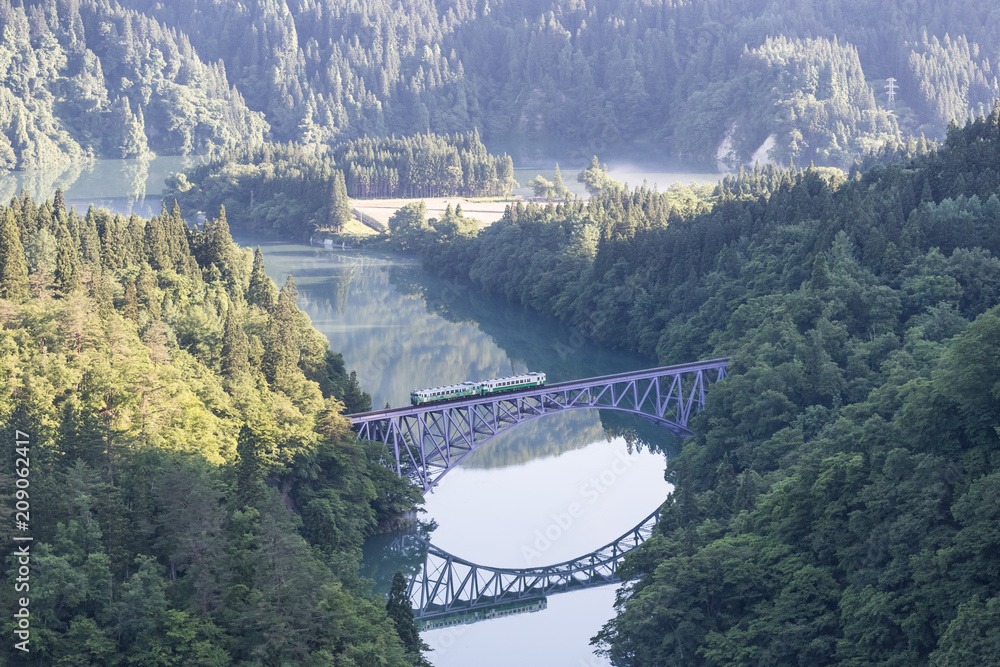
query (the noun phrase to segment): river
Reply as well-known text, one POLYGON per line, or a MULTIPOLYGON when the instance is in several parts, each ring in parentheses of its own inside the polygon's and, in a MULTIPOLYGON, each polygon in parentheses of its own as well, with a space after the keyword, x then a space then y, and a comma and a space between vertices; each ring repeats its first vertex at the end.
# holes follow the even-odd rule
MULTIPOLYGON (((407 405, 409 390, 472 379, 484 379, 529 369, 544 371, 552 382, 649 367, 649 360, 593 344, 574 331, 515 306, 494 300, 465 285, 445 282, 424 272, 416 262, 402 257, 321 250, 297 244, 261 242, 269 274, 280 286, 290 272, 294 274, 302 307, 372 395, 374 407, 407 405)), ((518 568, 558 563, 589 553, 630 530, 662 502, 672 488, 664 480, 665 452, 677 445, 669 434, 640 420, 588 410, 547 417, 517 428, 472 454, 428 495, 423 520, 437 523, 429 538, 436 547, 481 565, 518 568), (631 446, 625 437, 607 435, 605 429, 637 429, 641 445, 631 446)), ((549 596, 544 610, 421 633, 433 650, 429 657, 436 667, 604 665, 609 663, 593 655, 589 640, 613 614, 615 585, 549 596)), ((378 591, 386 590, 395 568, 385 551, 388 537, 369 543, 365 554, 378 591)))
POLYGON ((46 168, 23 171, 0 172, 0 201, 6 202, 24 189, 36 202, 51 198, 56 189, 62 189, 67 206, 75 206, 82 215, 91 204, 118 213, 128 214, 135 213, 146 218, 159 214, 161 207, 161 194, 165 179, 171 174, 193 166, 202 158, 196 156, 165 156, 146 159, 106 159, 72 163, 53 168, 46 168))

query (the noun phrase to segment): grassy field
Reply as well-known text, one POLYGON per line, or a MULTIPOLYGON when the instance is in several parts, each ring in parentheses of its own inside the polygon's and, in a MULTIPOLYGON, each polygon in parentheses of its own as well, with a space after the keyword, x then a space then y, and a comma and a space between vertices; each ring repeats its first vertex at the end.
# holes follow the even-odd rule
MULTIPOLYGON (((443 197, 441 198, 427 198, 423 199, 427 207, 428 213, 428 218, 436 218, 443 214, 447 206, 461 205, 464 216, 480 220, 480 228, 485 227, 501 218, 505 208, 511 200, 491 200, 487 201, 457 197, 443 197)), ((410 203, 422 201, 419 199, 401 199, 352 199, 352 208, 366 216, 387 227, 389 218, 400 208, 410 203)))

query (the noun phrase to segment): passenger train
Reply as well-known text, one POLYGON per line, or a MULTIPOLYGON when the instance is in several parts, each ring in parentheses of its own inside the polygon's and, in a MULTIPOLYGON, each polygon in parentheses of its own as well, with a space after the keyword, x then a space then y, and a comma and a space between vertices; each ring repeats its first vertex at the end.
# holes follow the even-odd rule
POLYGON ((477 382, 464 382, 460 384, 450 385, 412 391, 410 395, 411 404, 415 406, 434 402, 502 393, 524 389, 544 386, 546 381, 545 373, 535 372, 528 373, 477 382))

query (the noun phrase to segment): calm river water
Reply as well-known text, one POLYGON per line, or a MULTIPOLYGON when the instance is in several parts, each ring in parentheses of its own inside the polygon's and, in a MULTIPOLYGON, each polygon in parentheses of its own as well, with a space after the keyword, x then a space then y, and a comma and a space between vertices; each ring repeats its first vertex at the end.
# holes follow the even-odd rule
MULTIPOLYGON (((442 281, 424 272, 414 261, 400 257, 320 250, 297 244, 260 243, 270 275, 280 286, 290 271, 297 280, 301 306, 359 376, 375 407, 407 405, 409 390, 472 379, 484 379, 527 369, 545 371, 552 382, 649 367, 649 360, 597 346, 571 330, 522 309, 484 297, 470 287, 442 281)), ((517 428, 467 458, 461 467, 449 473, 427 498, 424 520, 437 522, 429 539, 442 550, 482 565, 517 568, 558 563, 591 552, 630 530, 662 502, 671 488, 664 480, 665 451, 676 444, 666 432, 628 417, 584 411, 544 418, 517 428), (630 447, 625 438, 608 435, 605 430, 635 427, 650 446, 630 447), (567 511, 575 503, 583 509, 567 523, 567 511)), ((544 610, 424 632, 423 639, 434 649, 429 658, 438 667, 603 665, 607 662, 593 655, 589 640, 613 614, 614 585, 550 596, 544 610)), ((385 590, 396 568, 385 563, 385 538, 372 541, 366 550, 377 589, 385 590)))

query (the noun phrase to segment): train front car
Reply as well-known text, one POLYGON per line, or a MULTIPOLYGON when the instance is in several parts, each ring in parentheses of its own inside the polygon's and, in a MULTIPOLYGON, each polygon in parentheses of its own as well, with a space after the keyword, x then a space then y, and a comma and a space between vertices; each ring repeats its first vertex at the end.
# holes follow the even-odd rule
POLYGON ((416 406, 426 403, 452 400, 462 398, 477 396, 481 394, 481 383, 471 382, 464 382, 460 384, 444 386, 412 391, 410 395, 412 405, 416 406))

